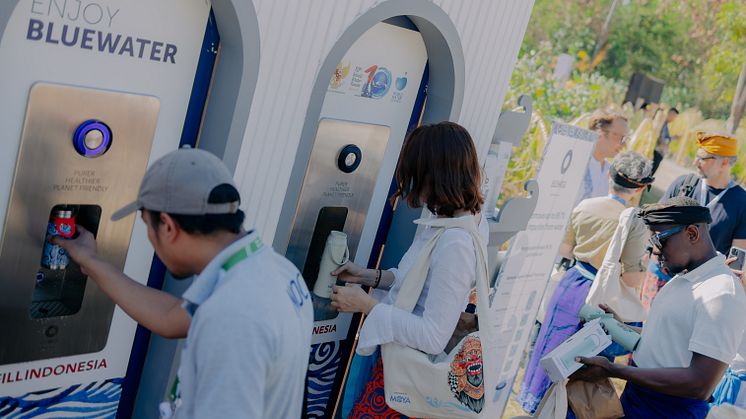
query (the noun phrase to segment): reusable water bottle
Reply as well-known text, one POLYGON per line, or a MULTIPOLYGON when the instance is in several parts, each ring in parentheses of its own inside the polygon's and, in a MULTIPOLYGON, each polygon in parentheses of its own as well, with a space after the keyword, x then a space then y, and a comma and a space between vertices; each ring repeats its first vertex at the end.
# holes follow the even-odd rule
POLYGON ((327 299, 331 299, 332 290, 337 278, 330 273, 349 261, 349 250, 347 244, 347 235, 339 231, 331 231, 327 238, 320 262, 318 276, 313 288, 313 292, 316 296, 327 299))
POLYGON ((598 318, 613 341, 620 345, 628 351, 633 351, 636 347, 640 339, 640 334, 630 328, 626 325, 614 319, 612 314, 606 313, 599 308, 586 304, 581 309, 578 316, 585 321, 589 321, 598 318))

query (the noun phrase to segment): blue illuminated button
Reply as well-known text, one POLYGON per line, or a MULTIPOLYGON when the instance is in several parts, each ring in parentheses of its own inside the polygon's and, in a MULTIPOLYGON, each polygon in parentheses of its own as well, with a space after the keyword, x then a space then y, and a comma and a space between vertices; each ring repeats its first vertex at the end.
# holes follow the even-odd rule
POLYGON ((73 145, 77 153, 84 157, 93 158, 100 156, 107 152, 111 145, 112 139, 112 134, 110 129, 107 125, 100 121, 91 119, 84 122, 76 129, 73 138, 73 145))

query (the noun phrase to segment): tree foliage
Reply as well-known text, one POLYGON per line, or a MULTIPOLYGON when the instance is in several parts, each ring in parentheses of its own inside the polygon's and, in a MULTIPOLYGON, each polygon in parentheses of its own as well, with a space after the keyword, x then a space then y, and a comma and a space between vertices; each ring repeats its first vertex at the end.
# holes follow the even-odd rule
POLYGON ((521 52, 527 54, 548 43, 554 55, 568 53, 580 61, 578 68, 583 71, 597 72, 604 77, 626 83, 634 72, 639 71, 662 80, 665 84, 663 102, 682 107, 698 106, 707 117, 724 119, 728 116, 738 76, 746 56, 746 3, 742 0, 623 0, 613 14, 608 37, 598 61, 584 67, 583 59, 592 53, 613 0, 536 0, 521 52))

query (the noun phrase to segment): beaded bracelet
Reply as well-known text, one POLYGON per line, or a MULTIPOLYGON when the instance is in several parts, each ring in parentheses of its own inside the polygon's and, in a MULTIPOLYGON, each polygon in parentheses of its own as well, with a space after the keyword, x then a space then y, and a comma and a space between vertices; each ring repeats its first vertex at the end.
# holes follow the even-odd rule
POLYGON ((376 269, 376 278, 374 283, 372 286, 373 288, 377 288, 379 284, 381 279, 382 273, 380 269, 376 269))

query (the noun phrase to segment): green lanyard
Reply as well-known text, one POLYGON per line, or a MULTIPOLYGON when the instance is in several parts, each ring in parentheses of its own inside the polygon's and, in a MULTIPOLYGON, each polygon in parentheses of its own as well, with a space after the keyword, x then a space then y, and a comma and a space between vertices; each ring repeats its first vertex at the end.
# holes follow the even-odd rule
POLYGON ((242 261, 254 254, 258 251, 263 248, 263 244, 260 238, 257 237, 245 246, 239 249, 230 256, 222 266, 222 270, 226 272, 242 261))

